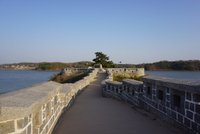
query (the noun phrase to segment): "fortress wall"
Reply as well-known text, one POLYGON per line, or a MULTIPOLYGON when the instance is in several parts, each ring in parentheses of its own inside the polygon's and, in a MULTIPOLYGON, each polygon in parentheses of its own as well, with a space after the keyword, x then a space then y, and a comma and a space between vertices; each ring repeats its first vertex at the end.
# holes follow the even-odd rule
POLYGON ((65 74, 70 75, 76 73, 84 73, 82 72, 87 73, 91 70, 90 69, 82 68, 81 68, 64 68, 61 72, 61 74, 65 74))
POLYGON ((28 88, 5 94, 0 95, 0 134, 50 134, 58 120, 63 111, 72 105, 73 102, 78 93, 91 82, 94 80, 98 71, 99 70, 95 69, 87 76, 83 79, 75 83, 63 84, 56 83, 51 81, 36 85, 28 88))
POLYGON ((131 104, 150 112, 164 120, 174 125, 183 129, 188 132, 195 133, 200 133, 200 81, 186 81, 159 77, 151 76, 146 76, 142 78, 142 82, 133 80, 124 80, 121 82, 116 82, 108 79, 102 82, 102 93, 104 97, 110 97, 125 101, 131 104))
POLYGON ((139 76, 144 76, 145 75, 145 71, 144 68, 109 68, 108 70, 107 68, 107 72, 111 73, 113 76, 113 74, 116 75, 123 75, 134 76, 141 77, 139 76))

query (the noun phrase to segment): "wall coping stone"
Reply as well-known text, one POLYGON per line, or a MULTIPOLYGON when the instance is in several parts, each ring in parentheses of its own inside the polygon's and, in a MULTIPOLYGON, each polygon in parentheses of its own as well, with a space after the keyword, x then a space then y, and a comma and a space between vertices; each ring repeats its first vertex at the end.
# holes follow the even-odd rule
POLYGON ((144 83, 142 81, 138 81, 133 79, 125 79, 121 82, 134 85, 142 85, 144 83))
POLYGON ((190 92, 200 93, 200 80, 183 80, 171 78, 167 78, 158 76, 147 75, 149 76, 144 76, 142 79, 142 81, 148 82, 155 83, 158 85, 161 85, 180 90, 182 90, 190 92))
POLYGON ((39 84, 26 88, 12 92, 0 95, 0 121, 3 121, 11 119, 16 119, 18 118, 27 116, 33 112, 33 108, 34 110, 38 109, 35 107, 39 107, 44 104, 44 102, 56 94, 61 87, 61 84, 51 81, 50 82, 46 82, 41 84, 39 84))
POLYGON ((110 80, 106 80, 105 82, 106 84, 115 85, 119 86, 122 85, 122 82, 114 81, 110 80))
POLYGON ((5 121, 12 120, 22 118, 30 115, 31 114, 39 111, 42 105, 43 105, 49 100, 53 97, 57 95, 64 95, 64 96, 71 92, 75 92, 79 89, 89 84, 88 82, 90 82, 94 76, 95 73, 97 73, 97 70, 93 70, 90 74, 83 79, 82 79, 74 83, 70 83, 62 84, 56 82, 50 81, 33 85, 33 86, 21 89, 3 94, 0 94, 0 123, 1 121, 5 121))

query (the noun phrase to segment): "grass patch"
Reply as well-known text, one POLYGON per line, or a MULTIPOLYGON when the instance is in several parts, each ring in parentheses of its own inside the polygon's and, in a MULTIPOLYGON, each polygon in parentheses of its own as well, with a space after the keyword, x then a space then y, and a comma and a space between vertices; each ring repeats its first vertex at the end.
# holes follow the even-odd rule
POLYGON ((113 80, 116 81, 122 82, 124 79, 132 79, 136 80, 141 81, 142 76, 131 76, 125 75, 121 75, 117 74, 119 75, 113 75, 113 80))
POLYGON ((88 73, 74 73, 69 75, 63 74, 58 74, 51 78, 50 80, 60 83, 64 84, 65 83, 75 83, 75 82, 80 80, 84 78, 84 77, 88 75, 88 73))

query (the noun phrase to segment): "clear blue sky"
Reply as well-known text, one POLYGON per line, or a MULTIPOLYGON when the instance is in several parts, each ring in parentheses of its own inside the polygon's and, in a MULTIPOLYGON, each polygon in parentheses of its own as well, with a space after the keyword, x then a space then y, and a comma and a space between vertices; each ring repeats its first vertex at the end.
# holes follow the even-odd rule
POLYGON ((0 0, 0 64, 18 62, 30 62, 53 61, 72 62, 86 60, 91 60, 95 57, 94 52, 101 51, 107 54, 114 62, 131 63, 136 63, 151 62, 163 60, 179 60, 200 59, 200 0, 61 0, 0 0))

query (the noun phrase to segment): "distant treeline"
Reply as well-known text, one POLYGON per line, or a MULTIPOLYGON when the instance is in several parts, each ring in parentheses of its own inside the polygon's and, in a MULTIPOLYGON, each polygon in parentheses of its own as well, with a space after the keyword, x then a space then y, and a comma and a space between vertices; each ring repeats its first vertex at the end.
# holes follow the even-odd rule
POLYGON ((116 67, 124 67, 128 68, 133 67, 142 67, 146 69, 144 70, 180 70, 184 71, 182 70, 195 71, 199 71, 200 69, 200 61, 198 60, 190 60, 186 61, 162 61, 153 63, 141 64, 136 65, 132 64, 116 64, 116 67))
POLYGON ((163 61, 147 64, 141 64, 136 66, 139 67, 144 67, 146 71, 147 70, 182 70, 195 71, 199 71, 200 69, 200 61, 198 60, 190 60, 188 61, 163 61))
POLYGON ((55 62, 51 63, 53 62, 49 63, 50 62, 44 63, 39 63, 36 69, 37 70, 60 70, 64 68, 86 68, 92 65, 92 62, 87 62, 89 61, 84 62, 83 60, 83 62, 67 63, 55 62))
MULTIPOLYGON (((196 71, 200 71, 200 60, 189 60, 187 61, 162 61, 153 63, 135 64, 114 64, 114 67, 119 68, 131 68, 142 67, 146 69, 144 70, 181 70, 196 71)), ((52 62, 34 63, 19 63, 3 65, 0 65, 0 69, 6 66, 17 65, 24 65, 32 67, 35 67, 36 70, 60 70, 64 68, 72 68, 70 67, 77 68, 86 68, 94 65, 94 63, 89 61, 82 61, 80 62, 70 63, 52 62)))
POLYGON ((26 62, 20 63, 6 64, 0 65, 0 69, 17 69, 14 67, 18 66, 22 66, 21 67, 25 66, 32 67, 34 68, 30 70, 61 70, 65 68, 88 68, 89 66, 93 66, 94 63, 89 61, 81 61, 79 62, 70 63, 54 62, 48 62, 34 63, 30 63, 26 62))

